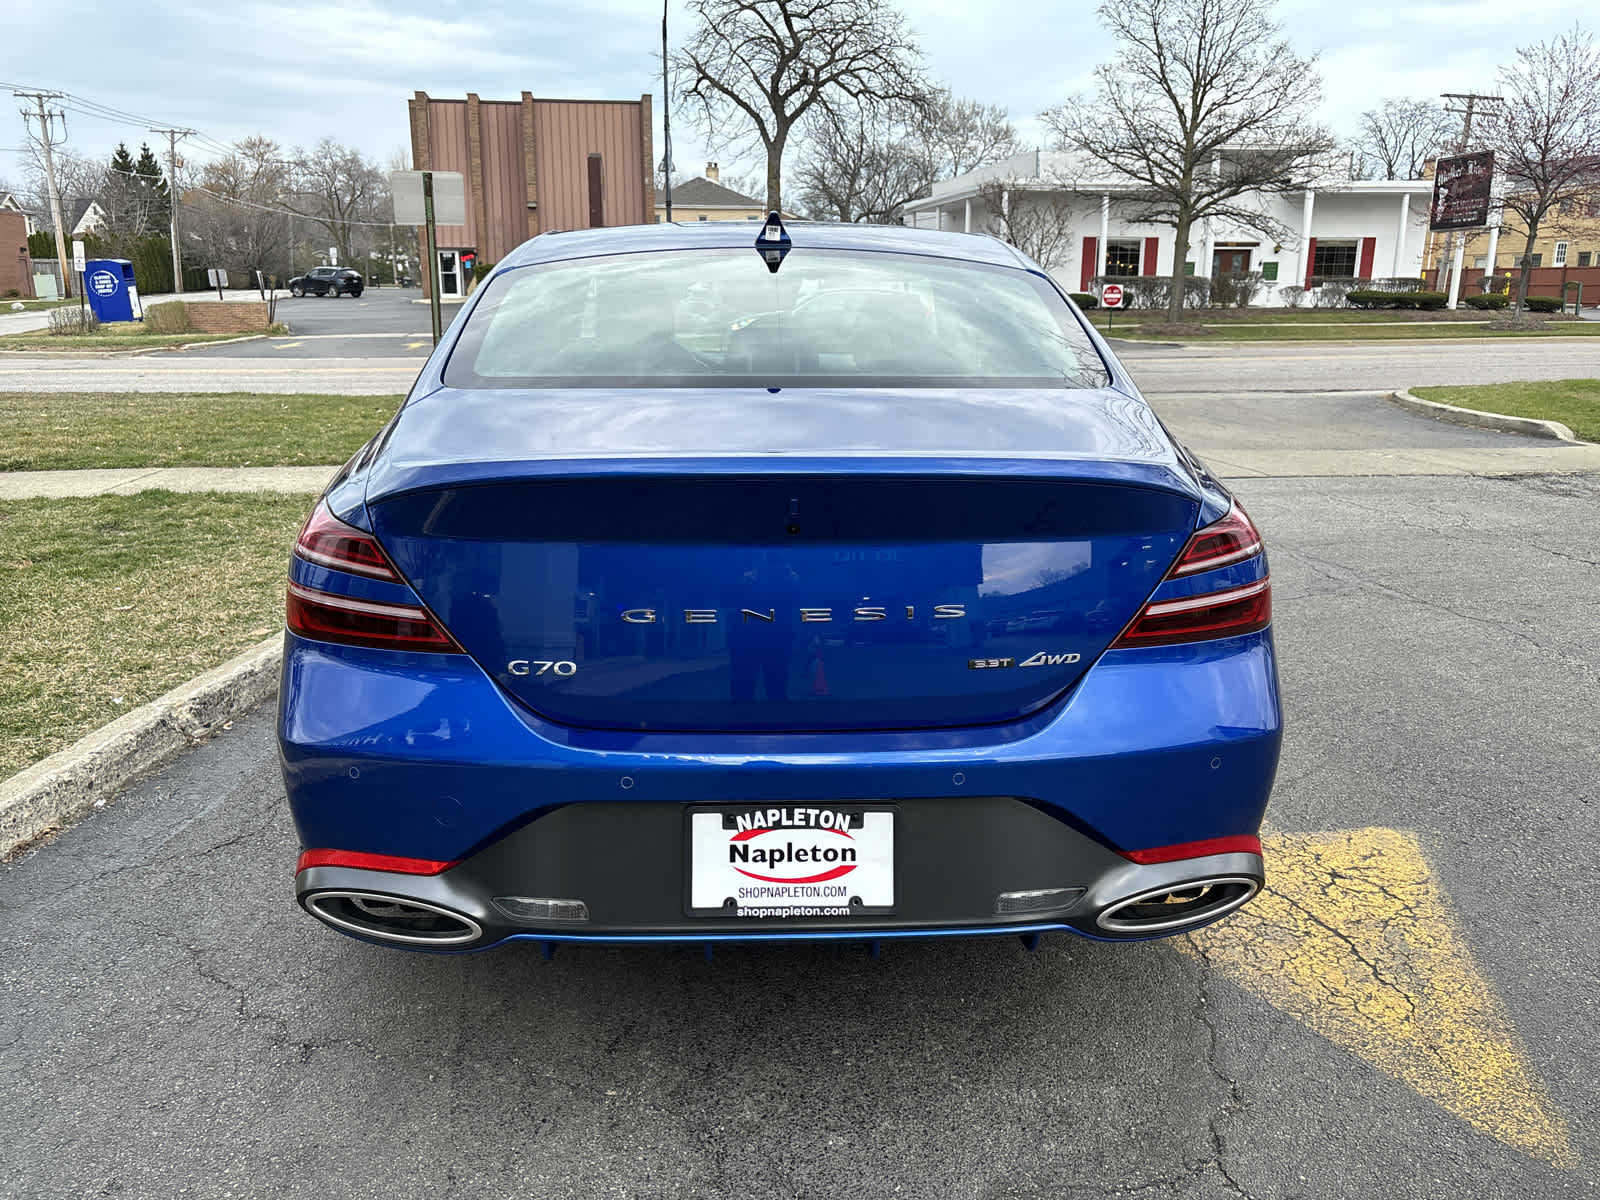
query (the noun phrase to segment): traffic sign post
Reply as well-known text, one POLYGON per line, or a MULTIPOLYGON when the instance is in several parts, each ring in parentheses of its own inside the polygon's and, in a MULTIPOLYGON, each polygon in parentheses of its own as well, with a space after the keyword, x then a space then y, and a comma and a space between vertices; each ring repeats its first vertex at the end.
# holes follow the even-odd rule
POLYGON ((79 285, 78 291, 80 299, 80 329, 86 319, 84 312, 86 301, 84 281, 86 270, 86 262, 85 243, 79 239, 74 239, 72 243, 73 259, 73 271, 79 285))
POLYGON ((465 199, 464 176, 461 172, 401 171, 390 174, 395 223, 425 227, 428 261, 427 266, 433 341, 436 346, 443 330, 440 309, 437 225, 465 225, 465 199))
POLYGON ((1107 331, 1109 332, 1112 326, 1112 311, 1121 307, 1123 302, 1123 289, 1121 285, 1115 284, 1105 284, 1102 289, 1101 298, 1101 304, 1107 309, 1107 331))

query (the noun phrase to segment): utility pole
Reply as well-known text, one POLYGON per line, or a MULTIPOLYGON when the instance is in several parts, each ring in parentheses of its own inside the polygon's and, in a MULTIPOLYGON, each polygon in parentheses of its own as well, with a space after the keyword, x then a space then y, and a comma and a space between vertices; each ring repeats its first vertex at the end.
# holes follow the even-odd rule
POLYGON ((671 173, 673 168, 670 127, 670 92, 668 46, 668 19, 667 0, 663 0, 662 36, 663 56, 663 136, 664 147, 663 166, 665 219, 667 223, 672 223, 672 206, 671 173))
MULTIPOLYGON (((1500 103, 1504 98, 1497 95, 1475 94, 1455 94, 1445 93, 1441 98, 1462 102, 1460 107, 1446 107, 1446 111, 1463 114, 1463 127, 1457 154, 1466 154, 1471 146, 1472 123, 1477 102, 1500 103)), ((1443 287, 1444 279, 1439 280, 1439 290, 1447 292, 1447 307, 1452 310, 1458 307, 1465 246, 1467 238, 1465 231, 1458 231, 1454 236, 1454 245, 1448 287, 1443 287)), ((1486 273, 1492 273, 1494 264, 1486 263, 1486 273)))
POLYGON ((170 222, 169 230, 174 278, 174 291, 180 295, 184 290, 181 272, 181 260, 179 248, 177 217, 179 202, 176 147, 177 141, 194 135, 196 131, 189 129, 166 129, 152 128, 151 132, 167 136, 169 143, 169 154, 168 158, 169 174, 170 222))
POLYGON ((61 141, 65 140, 65 114, 62 109, 46 109, 46 101, 64 98, 64 92, 32 92, 14 91, 14 96, 35 101, 37 113, 22 112, 25 122, 36 114, 39 124, 39 134, 35 140, 42 150, 55 234, 58 264, 63 285, 63 297, 72 296, 74 289, 69 272, 62 207, 54 168, 52 122, 59 119, 64 127, 61 141))

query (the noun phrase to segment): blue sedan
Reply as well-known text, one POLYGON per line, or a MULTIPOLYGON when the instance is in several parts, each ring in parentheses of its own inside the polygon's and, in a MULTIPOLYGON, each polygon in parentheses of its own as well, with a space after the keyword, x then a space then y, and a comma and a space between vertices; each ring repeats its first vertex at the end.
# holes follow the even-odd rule
POLYGON ((1266 558, 1257 528, 1224 487, 1167 431, 1076 307, 1038 266, 996 239, 909 229, 778 223, 663 225, 541 235, 504 259, 451 327, 394 418, 341 470, 304 525, 291 560, 279 731, 285 784, 301 843, 296 896, 307 913, 363 941, 430 951, 473 951, 509 941, 675 941, 1073 933, 1117 941, 1169 935, 1214 921, 1248 901, 1264 882, 1259 833, 1282 733, 1266 558))

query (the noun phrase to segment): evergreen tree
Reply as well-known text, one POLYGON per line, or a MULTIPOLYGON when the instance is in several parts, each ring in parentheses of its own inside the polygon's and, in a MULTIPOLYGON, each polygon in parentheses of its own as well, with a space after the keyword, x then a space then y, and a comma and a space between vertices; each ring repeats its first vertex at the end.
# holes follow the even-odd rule
POLYGON ((152 197, 149 215, 151 233, 158 234, 166 231, 170 225, 171 191, 157 158, 148 145, 142 142, 140 155, 133 168, 139 181, 152 197))

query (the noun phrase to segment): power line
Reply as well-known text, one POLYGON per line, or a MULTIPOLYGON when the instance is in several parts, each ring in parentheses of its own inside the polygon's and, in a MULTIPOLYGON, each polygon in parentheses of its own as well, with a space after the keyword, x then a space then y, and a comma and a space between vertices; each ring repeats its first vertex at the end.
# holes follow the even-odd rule
POLYGON ((170 242, 175 292, 180 294, 184 291, 180 254, 180 245, 178 235, 179 184, 178 180, 176 148, 179 139, 194 136, 195 130, 179 128, 151 128, 150 132, 167 136, 169 143, 168 165, 169 169, 169 198, 170 242))

